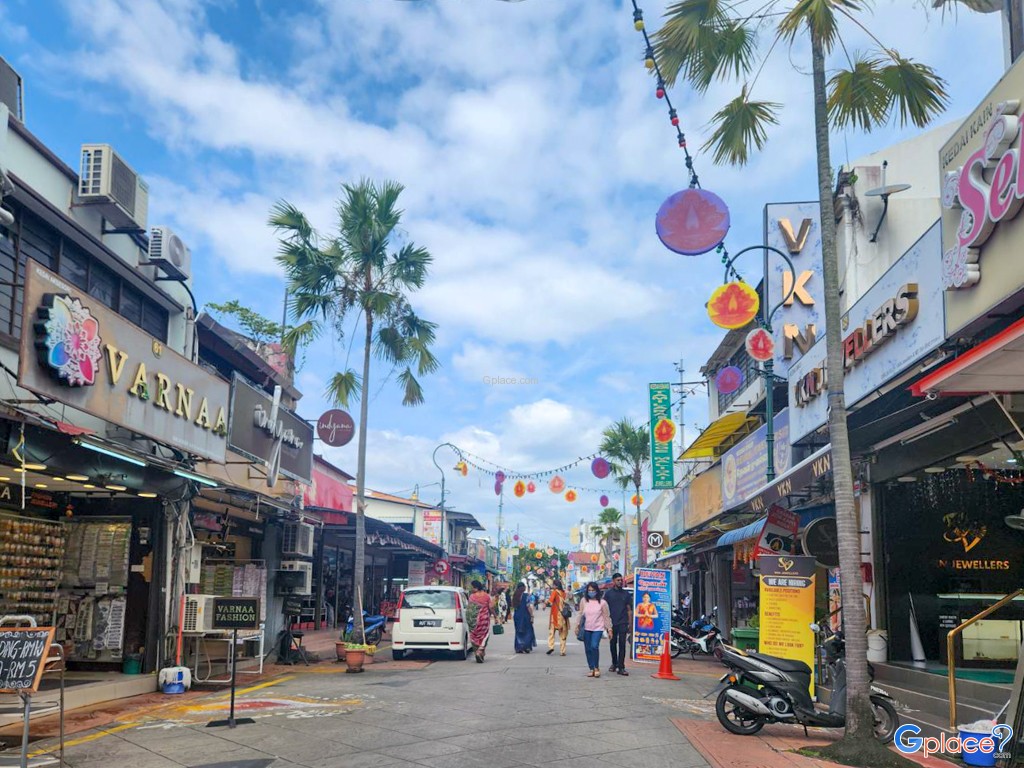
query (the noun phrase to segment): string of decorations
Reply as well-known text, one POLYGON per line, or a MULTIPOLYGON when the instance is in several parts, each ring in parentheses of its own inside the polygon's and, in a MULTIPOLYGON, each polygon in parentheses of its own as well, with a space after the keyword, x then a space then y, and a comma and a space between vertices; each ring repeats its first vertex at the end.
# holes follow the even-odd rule
MULTIPOLYGON (((642 34, 644 41, 644 63, 647 69, 655 75, 657 80, 655 94, 658 99, 664 101, 667 107, 669 119, 676 133, 677 143, 684 153, 685 165, 690 177, 689 182, 690 190, 701 189, 700 182, 678 113, 669 96, 665 79, 655 56, 654 48, 644 20, 643 12, 639 6, 637 0, 632 0, 634 28, 642 34)), ((729 254, 724 243, 724 232, 723 239, 715 247, 716 252, 720 255, 723 266, 729 262, 729 254)), ((742 277, 731 264, 727 270, 728 274, 741 282, 742 277)), ((666 205, 677 203, 684 193, 678 193, 666 201, 666 205)), ((671 250, 676 250, 672 245, 666 244, 671 250)), ((687 251, 688 256, 694 253, 687 251)))
MULTIPOLYGON (((986 478, 994 480, 998 483, 1014 485, 1024 484, 1024 475, 1020 474, 1014 475, 988 467, 979 461, 973 461, 970 466, 976 467, 986 478)), ((969 479, 973 479, 971 473, 968 474, 969 479)))

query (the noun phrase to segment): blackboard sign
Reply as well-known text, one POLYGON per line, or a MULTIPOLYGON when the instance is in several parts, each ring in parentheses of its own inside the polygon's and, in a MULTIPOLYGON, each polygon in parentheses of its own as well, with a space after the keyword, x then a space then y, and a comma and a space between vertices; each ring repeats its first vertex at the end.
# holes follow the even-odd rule
POLYGON ((260 613, 259 597, 217 597, 214 601, 213 629, 259 629, 260 613))
POLYGON ((0 693, 35 692, 38 688, 44 667, 44 663, 54 636, 54 628, 26 628, 0 628, 0 693))
POLYGON ((302 597, 288 596, 284 601, 283 612, 285 616, 297 616, 301 614, 303 610, 303 601, 302 597))
POLYGON ((939 625, 940 629, 947 632, 950 630, 956 629, 960 623, 960 617, 956 614, 940 614, 938 618, 939 620, 939 625))

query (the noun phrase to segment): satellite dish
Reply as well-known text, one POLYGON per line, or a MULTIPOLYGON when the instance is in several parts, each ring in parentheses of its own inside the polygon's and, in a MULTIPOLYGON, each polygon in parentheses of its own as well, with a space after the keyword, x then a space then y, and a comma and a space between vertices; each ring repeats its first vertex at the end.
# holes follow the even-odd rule
POLYGON ((1015 515, 1005 516, 1004 521, 1007 526, 1014 530, 1020 531, 1024 531, 1024 510, 1015 515))
POLYGON ((896 184, 886 185, 885 180, 888 163, 887 160, 882 162, 882 186, 870 190, 866 192, 866 196, 881 197, 883 202, 883 210, 875 230, 868 241, 872 243, 877 242, 877 236, 887 213, 889 196, 912 188, 910 184, 896 184))

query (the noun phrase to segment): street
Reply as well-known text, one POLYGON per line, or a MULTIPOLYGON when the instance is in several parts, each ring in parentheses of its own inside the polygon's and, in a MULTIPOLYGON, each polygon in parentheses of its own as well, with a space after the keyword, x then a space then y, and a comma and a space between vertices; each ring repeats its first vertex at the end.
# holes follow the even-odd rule
MULTIPOLYGON (((240 694, 238 716, 255 717, 255 723, 229 728, 206 728, 206 722, 226 717, 227 697, 224 691, 176 704, 99 731, 72 737, 66 760, 73 768, 111 767, 154 768, 217 766, 245 768, 358 768, 362 766, 429 766, 433 768, 510 768, 558 762, 563 768, 619 766, 688 768, 707 765, 669 718, 714 715, 701 696, 712 687, 718 666, 707 662, 707 676, 688 676, 681 682, 652 680, 652 665, 632 665, 630 677, 605 674, 599 679, 588 679, 582 647, 571 637, 566 657, 547 655, 544 641, 531 655, 515 655, 510 624, 504 635, 492 636, 485 664, 439 659, 427 664, 416 661, 371 666, 363 675, 344 674, 343 664, 328 663, 297 670, 276 683, 240 694)), ((538 637, 548 621, 544 613, 537 616, 538 637)), ((602 646, 602 668, 609 664, 607 643, 602 646)))

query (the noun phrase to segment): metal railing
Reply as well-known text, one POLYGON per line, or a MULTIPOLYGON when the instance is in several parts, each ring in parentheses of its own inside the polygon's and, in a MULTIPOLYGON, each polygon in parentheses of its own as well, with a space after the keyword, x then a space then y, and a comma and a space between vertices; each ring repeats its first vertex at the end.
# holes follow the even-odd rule
POLYGON ((1024 595, 1024 589, 1020 589, 1006 596, 979 613, 963 622, 947 633, 947 663, 950 729, 956 730, 956 686, 955 669, 956 665, 955 640, 966 628, 970 626, 1008 604, 1018 597, 1024 595))

